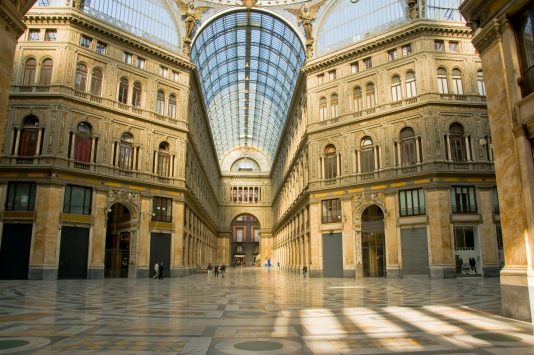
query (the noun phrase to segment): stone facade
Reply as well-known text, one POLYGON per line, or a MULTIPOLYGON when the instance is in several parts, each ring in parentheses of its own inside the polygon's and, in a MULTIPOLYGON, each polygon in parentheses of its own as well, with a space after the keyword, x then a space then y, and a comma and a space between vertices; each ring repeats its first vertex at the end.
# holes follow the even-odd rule
POLYGON ((417 277, 446 278, 471 273, 466 258, 475 258, 482 276, 495 276, 499 268, 497 234, 500 218, 493 199, 495 182, 490 131, 488 125, 484 92, 480 92, 481 62, 471 43, 471 31, 461 24, 418 20, 326 55, 308 59, 299 76, 282 136, 270 171, 263 169, 269 162, 259 161, 260 172, 231 171, 233 154, 218 161, 196 70, 188 57, 174 53, 98 21, 75 8, 33 9, 24 19, 28 29, 21 37, 16 48, 1 163, 3 240, 15 223, 32 225, 27 277, 54 279, 65 274, 67 236, 75 234, 87 242, 86 277, 97 278, 112 275, 149 277, 154 261, 164 258, 171 276, 183 276, 208 263, 231 263, 231 222, 244 212, 256 216, 260 225, 260 260, 296 272, 307 266, 311 277, 335 275, 342 277, 417 277), (30 188, 36 182, 35 207, 16 199, 16 189, 30 188), (91 195, 87 210, 68 200, 73 192, 91 195), (45 60, 53 61, 50 82, 41 80, 46 73, 45 60), (34 81, 27 83, 28 65, 36 62, 34 81), (35 138, 35 149, 31 155, 22 147, 35 138), (55 41, 45 41, 48 31, 56 31, 55 41), (38 31, 40 40, 31 40, 30 31, 38 31), (102 76, 101 91, 92 86, 102 76), (23 212, 14 207, 17 202, 28 208, 23 212))

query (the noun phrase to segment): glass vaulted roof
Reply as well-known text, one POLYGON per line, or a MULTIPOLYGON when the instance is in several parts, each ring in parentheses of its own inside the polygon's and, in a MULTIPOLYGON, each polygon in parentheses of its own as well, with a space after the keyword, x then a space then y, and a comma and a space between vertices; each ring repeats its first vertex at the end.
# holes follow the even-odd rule
POLYGON ((253 147, 259 150, 272 160, 277 147, 299 71, 305 60, 305 52, 301 41, 291 27, 270 13, 243 9, 224 14, 202 28, 194 41, 191 53, 192 60, 197 65, 217 153, 220 160, 230 151, 238 147, 253 147))

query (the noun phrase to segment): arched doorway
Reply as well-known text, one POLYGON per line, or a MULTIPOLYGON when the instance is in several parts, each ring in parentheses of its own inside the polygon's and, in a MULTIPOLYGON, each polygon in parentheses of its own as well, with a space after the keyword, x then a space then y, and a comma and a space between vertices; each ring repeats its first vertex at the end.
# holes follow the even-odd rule
POLYGON ((382 209, 376 205, 372 205, 367 207, 362 214, 362 253, 363 273, 364 277, 386 277, 385 247, 384 216, 382 209))
POLYGON ((105 268, 105 277, 115 278, 118 277, 128 277, 128 271, 130 258, 131 216, 129 209, 121 203, 114 203, 108 211, 106 235, 105 268))
POLYGON ((231 248, 231 264, 239 266, 253 266, 260 261, 258 258, 260 252, 259 247, 260 237, 259 239, 260 225, 256 217, 249 214, 243 214, 236 217, 231 224, 232 239, 231 248))

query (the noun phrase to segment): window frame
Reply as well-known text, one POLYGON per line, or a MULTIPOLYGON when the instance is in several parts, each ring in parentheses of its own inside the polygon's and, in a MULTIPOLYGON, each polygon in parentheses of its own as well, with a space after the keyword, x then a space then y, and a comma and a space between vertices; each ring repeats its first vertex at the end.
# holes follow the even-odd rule
MULTIPOLYGON (((92 215, 92 188, 83 186, 73 185, 68 184, 65 187, 63 206, 63 213, 75 214, 84 215, 92 215), (72 190, 75 188, 83 193, 83 200, 81 204, 73 204, 73 193, 77 192, 72 190), (82 212, 73 211, 73 206, 77 207, 82 212)), ((79 201, 78 198, 74 200, 79 201)))
POLYGON ((6 203, 5 204, 5 211, 35 211, 35 205, 37 185, 35 182, 18 182, 8 182, 6 203), (20 201, 23 195, 17 194, 23 186, 28 187, 27 201, 20 201))
POLYGON ((157 222, 172 223, 172 198, 168 198, 164 197, 155 196, 153 197, 152 216, 151 220, 157 222))
POLYGON ((399 215, 402 217, 409 216, 426 215, 426 208, 425 193, 423 188, 415 188, 417 189, 400 190, 398 195, 399 207, 399 215))
POLYGON ((461 186, 451 186, 450 193, 450 197, 451 209, 452 213, 477 213, 478 209, 476 195, 476 190, 475 186, 459 185, 461 186))
POLYGON ((338 198, 336 199, 321 200, 321 224, 334 223, 338 223, 342 221, 342 212, 341 199, 338 198))

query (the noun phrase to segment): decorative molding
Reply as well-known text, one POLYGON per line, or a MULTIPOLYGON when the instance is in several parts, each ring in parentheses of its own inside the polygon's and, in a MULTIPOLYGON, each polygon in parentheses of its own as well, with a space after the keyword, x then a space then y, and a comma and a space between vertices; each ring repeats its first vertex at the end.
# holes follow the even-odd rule
POLYGON ((381 208, 385 215, 388 213, 385 207, 385 194, 382 192, 370 192, 364 192, 357 194, 353 196, 352 210, 353 218, 353 225, 355 229, 360 229, 361 225, 361 216, 364 210, 368 207, 373 204, 377 205, 381 208))
POLYGON ((112 205, 116 203, 120 203, 124 205, 128 208, 131 215, 132 219, 137 219, 139 215, 140 209, 140 194, 136 192, 132 192, 121 188, 120 190, 109 190, 107 200, 107 209, 111 208, 112 205))
POLYGON ((476 34, 472 42, 475 47, 481 54, 494 43, 501 40, 501 33, 502 25, 500 20, 496 19, 488 23, 484 28, 480 28, 480 33, 476 34))

